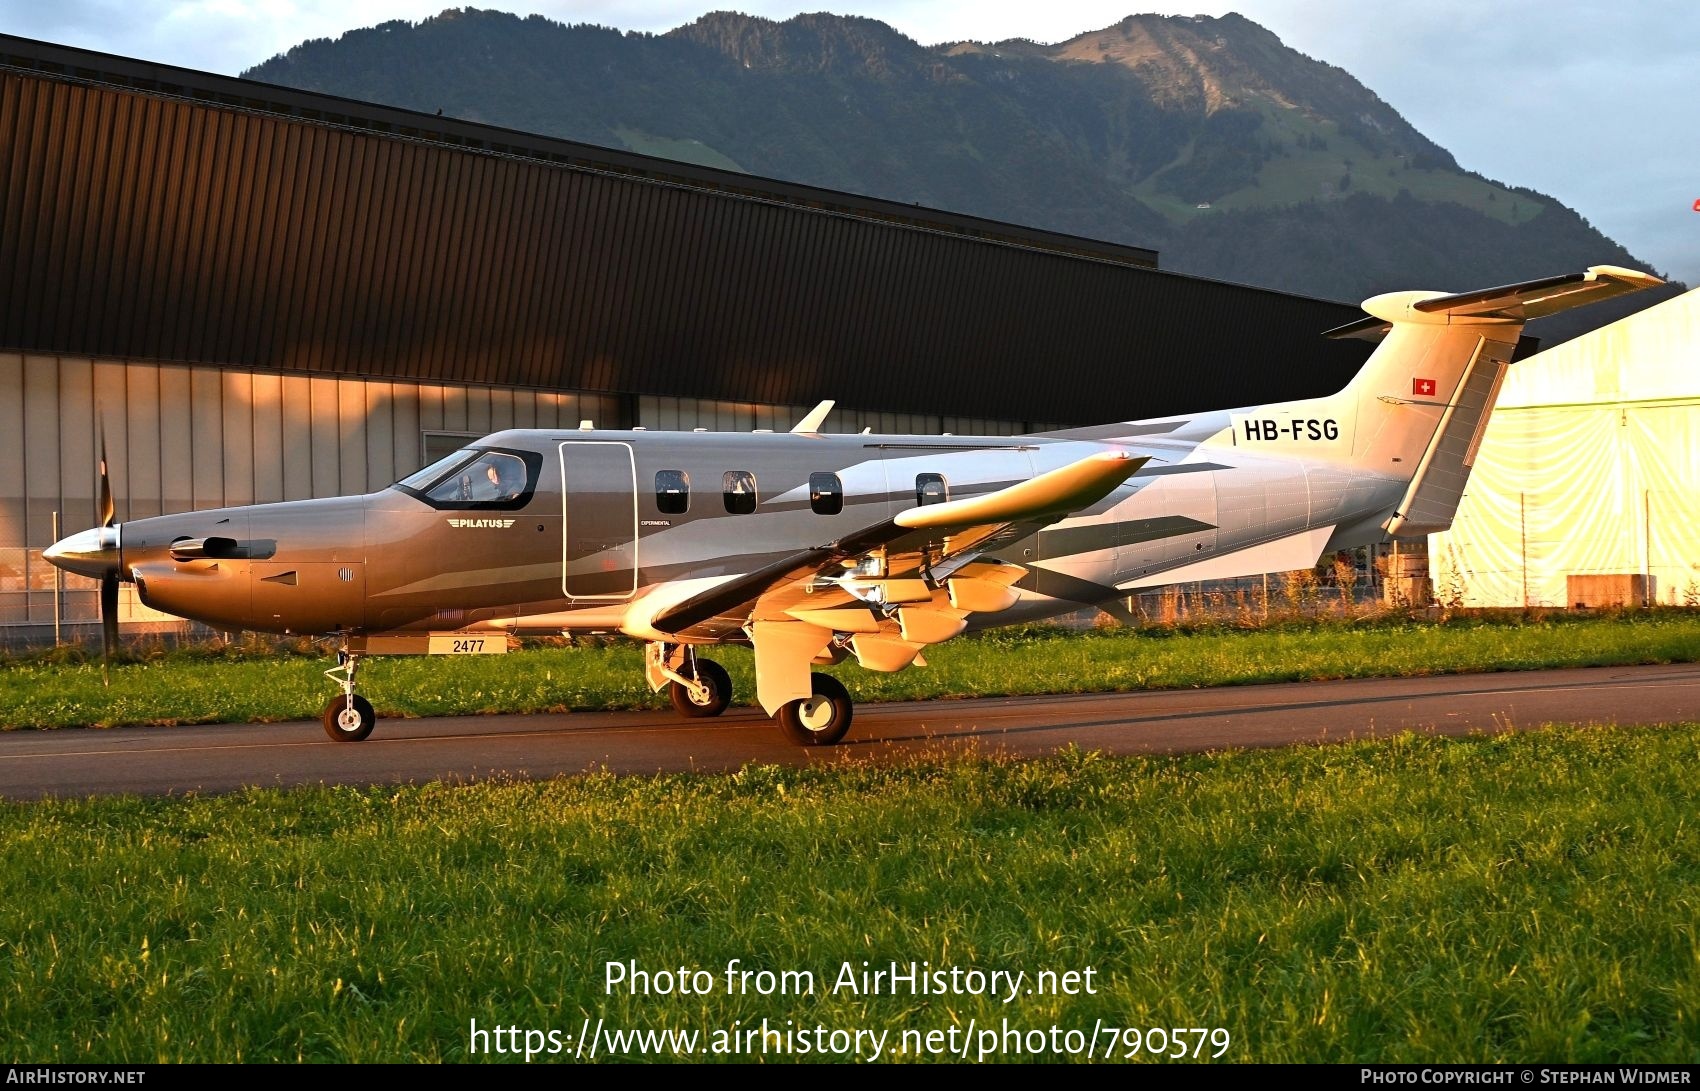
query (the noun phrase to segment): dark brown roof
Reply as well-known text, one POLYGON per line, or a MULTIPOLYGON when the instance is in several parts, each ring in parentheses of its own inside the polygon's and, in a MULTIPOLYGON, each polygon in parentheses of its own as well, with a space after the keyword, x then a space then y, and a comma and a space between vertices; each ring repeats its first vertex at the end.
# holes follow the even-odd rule
POLYGON ((383 377, 793 404, 831 397, 852 408, 1085 423, 1324 393, 1342 385, 1368 349, 1317 335, 1360 315, 1353 307, 1156 271, 1152 252, 266 85, 0 36, 0 154, 11 164, 0 182, 0 348, 383 377))

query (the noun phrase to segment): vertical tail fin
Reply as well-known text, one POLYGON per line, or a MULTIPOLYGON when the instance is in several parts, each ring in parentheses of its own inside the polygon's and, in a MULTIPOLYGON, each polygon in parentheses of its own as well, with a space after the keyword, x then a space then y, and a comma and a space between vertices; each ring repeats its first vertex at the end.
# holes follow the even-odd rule
POLYGON ((1627 269, 1600 265, 1581 273, 1455 295, 1411 291, 1377 296, 1362 304, 1370 318, 1330 331, 1329 335, 1382 338, 1380 346, 1346 389, 1324 401, 1342 420, 1342 440, 1348 436, 1354 466, 1410 480, 1405 496, 1383 529, 1394 537, 1413 537, 1444 529, 1452 522, 1487 422, 1525 321, 1662 283, 1656 278, 1627 269))

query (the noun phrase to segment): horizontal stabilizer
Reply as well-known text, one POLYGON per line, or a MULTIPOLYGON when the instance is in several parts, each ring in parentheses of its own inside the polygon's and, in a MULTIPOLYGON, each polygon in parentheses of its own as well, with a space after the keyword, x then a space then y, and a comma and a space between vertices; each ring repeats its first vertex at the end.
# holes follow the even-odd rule
POLYGON ((1427 324, 1444 324, 1453 319, 1496 319, 1525 322, 1598 301, 1660 285, 1663 281, 1647 274, 1620 267, 1600 265, 1582 272, 1457 294, 1403 292, 1374 297, 1362 304, 1370 316, 1325 332, 1324 336, 1335 338, 1357 337, 1377 340, 1399 321, 1427 324))
POLYGON ((1429 299, 1414 304, 1414 309, 1427 313, 1476 318, 1491 317, 1528 321, 1575 307, 1663 284, 1658 278, 1630 269, 1603 265, 1589 268, 1586 272, 1429 299))

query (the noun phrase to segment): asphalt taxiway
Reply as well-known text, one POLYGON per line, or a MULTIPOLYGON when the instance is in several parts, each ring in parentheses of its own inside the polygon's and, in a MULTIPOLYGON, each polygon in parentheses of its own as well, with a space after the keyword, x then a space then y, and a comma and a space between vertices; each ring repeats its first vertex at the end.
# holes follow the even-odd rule
POLYGON ((683 720, 671 712, 586 713, 381 720, 370 739, 356 744, 330 742, 317 722, 101 729, 19 730, 0 733, 0 799, 229 792, 246 787, 460 781, 497 777, 534 778, 601 770, 623 774, 734 770, 748 763, 804 764, 968 753, 1041 755, 1071 744, 1116 753, 1161 753, 1278 746, 1384 737, 1408 730, 1454 734, 1525 729, 1552 723, 1629 725, 1700 721, 1700 664, 1682 664, 1322 682, 1109 694, 923 701, 859 706, 847 741, 833 748, 794 747, 757 709, 735 708, 715 720, 683 720))

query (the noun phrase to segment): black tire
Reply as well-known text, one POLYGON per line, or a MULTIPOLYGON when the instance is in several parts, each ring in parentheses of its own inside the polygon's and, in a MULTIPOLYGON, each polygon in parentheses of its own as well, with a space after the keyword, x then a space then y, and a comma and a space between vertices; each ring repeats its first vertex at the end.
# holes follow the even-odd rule
POLYGON ((853 716, 853 703, 845 687, 830 675, 816 673, 811 675, 813 697, 808 699, 792 701, 781 707, 776 717, 782 729, 791 741, 803 746, 826 746, 838 743, 848 732, 853 716))
POLYGON ((357 695, 352 698, 352 706, 346 696, 338 695, 326 707, 323 714, 323 726, 328 737, 334 741, 343 742, 356 742, 364 740, 371 734, 376 722, 376 716, 372 706, 366 699, 357 695))
POLYGON ((696 679, 709 688, 709 700, 699 704, 686 686, 676 682, 669 683, 668 691, 671 704, 680 715, 690 718, 701 718, 719 716, 728 706, 732 696, 732 684, 728 672, 715 661, 700 658, 696 660, 696 679))

